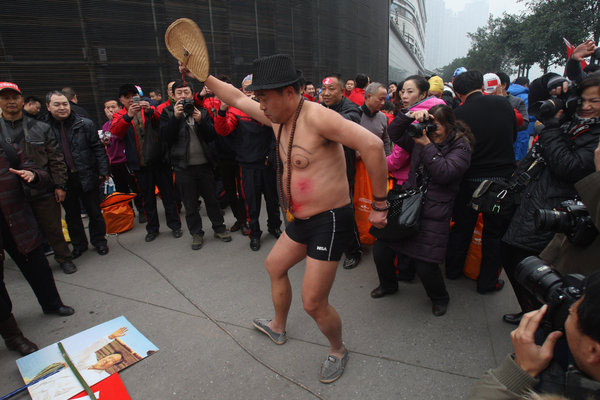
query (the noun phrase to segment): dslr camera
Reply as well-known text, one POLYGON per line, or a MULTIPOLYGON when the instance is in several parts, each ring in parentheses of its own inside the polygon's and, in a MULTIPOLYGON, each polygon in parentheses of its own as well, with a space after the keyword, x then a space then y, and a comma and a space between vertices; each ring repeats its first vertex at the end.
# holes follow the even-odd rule
MULTIPOLYGON (((576 88, 574 84, 569 83, 568 90, 560 95, 558 96, 552 96, 548 99, 534 103, 530 109, 530 113, 542 121, 546 121, 554 117, 555 114, 562 109, 568 117, 574 115, 579 104, 579 97, 576 92, 576 88)), ((559 76, 555 76, 548 81, 547 86, 547 90, 550 91, 562 86, 564 82, 570 82, 566 79, 559 76)))
POLYGON ((423 129, 426 133, 428 135, 435 133, 437 129, 437 125, 431 117, 423 122, 410 124, 407 129, 407 133, 409 137, 414 138, 419 138, 423 136, 423 129))
POLYGON ((194 102, 192 99, 186 99, 188 98, 181 100, 181 103, 183 107, 183 112, 186 117, 188 117, 192 115, 194 111, 195 107, 194 102))
POLYGON ((598 233, 598 231, 594 225, 585 205, 580 201, 576 199, 574 200, 568 200, 561 203, 557 210, 551 210, 537 209, 534 215, 534 220, 537 231, 548 231, 558 233, 565 233, 571 243, 581 246, 588 246, 594 241, 598 233))
POLYGON ((581 298, 584 293, 583 283, 585 279, 584 275, 576 274, 569 274, 562 276, 547 265, 539 258, 534 256, 530 256, 521 261, 517 266, 515 270, 515 275, 518 282, 522 285, 541 302, 548 305, 548 309, 540 325, 545 333, 548 334, 553 331, 564 331, 564 324, 568 316, 571 305, 581 298))

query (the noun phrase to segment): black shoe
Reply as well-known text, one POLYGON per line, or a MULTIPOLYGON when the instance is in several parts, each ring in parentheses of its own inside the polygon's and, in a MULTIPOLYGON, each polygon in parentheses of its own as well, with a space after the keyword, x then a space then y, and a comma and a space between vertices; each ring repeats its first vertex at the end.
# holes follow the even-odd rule
POLYGON ((514 325, 519 325, 524 314, 523 312, 518 312, 520 313, 506 314, 503 317, 503 321, 514 325))
POLYGON ((38 346, 34 343, 28 340, 23 334, 19 328, 13 315, 11 314, 7 320, 0 322, 0 333, 8 349, 18 352, 23 356, 30 354, 38 350, 38 346))
POLYGON ((235 232, 239 230, 240 230, 244 223, 243 222, 238 220, 229 228, 230 232, 235 232))
POLYGON ((361 260, 361 256, 359 254, 359 256, 352 258, 345 258, 344 262, 343 263, 343 268, 349 270, 354 268, 357 267, 361 260))
POLYGON ((489 290, 483 290, 477 289, 477 292, 480 294, 485 294, 490 293, 497 292, 502 290, 505 284, 505 281, 501 279, 498 279, 493 289, 489 290))
POLYGON ((75 259, 81 256, 81 254, 88 250, 86 249, 88 248, 80 249, 74 248, 71 253, 72 255, 72 259, 75 259))
POLYGON ((138 217, 138 222, 141 224, 147 223, 147 218, 145 214, 146 213, 140 213, 138 217))
POLYGON ((444 304, 433 304, 432 309, 432 311, 433 315, 437 317, 446 314, 448 306, 448 304, 446 303, 444 304))
POLYGON ((370 296, 373 298, 379 298, 396 293, 399 289, 391 290, 387 290, 382 287, 383 286, 378 286, 378 287, 371 291, 370 296))
POLYGON ((181 229, 177 229, 172 231, 172 236, 175 238, 181 238, 183 234, 183 231, 181 229))
POLYGON ((276 228, 268 229, 268 232, 276 238, 278 239, 281 236, 282 232, 279 227, 276 228))
POLYGON ((54 254, 55 253, 51 246, 47 244, 45 244, 43 245, 44 249, 44 252, 45 256, 49 256, 54 254))
POLYGON ((58 308, 58 309, 50 311, 44 311, 44 314, 49 314, 61 316, 68 316, 72 315, 76 312, 75 311, 72 307, 64 305, 63 305, 58 308))
POLYGON ((260 238, 251 238, 250 241, 250 247, 253 251, 257 251, 259 250, 261 245, 260 242, 260 238))
POLYGON ((75 264, 70 261, 66 261, 62 263, 60 263, 61 270, 62 269, 65 274, 71 274, 77 271, 77 266, 76 268, 75 264))
POLYGON ((96 249, 97 253, 102 256, 102 255, 106 255, 109 251, 109 248, 105 245, 100 245, 96 247, 96 249))
POLYGON ((145 236, 145 240, 146 242, 150 242, 156 239, 156 238, 159 234, 159 231, 155 231, 157 232, 150 232, 145 236))

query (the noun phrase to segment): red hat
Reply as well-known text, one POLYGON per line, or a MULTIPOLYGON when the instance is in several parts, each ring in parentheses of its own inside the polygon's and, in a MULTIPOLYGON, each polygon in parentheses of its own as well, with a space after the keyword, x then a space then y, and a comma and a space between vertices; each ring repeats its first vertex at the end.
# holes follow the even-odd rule
POLYGON ((9 82, 0 82, 0 92, 7 90, 10 90, 15 91, 20 94, 22 94, 21 91, 17 85, 13 83, 9 82))

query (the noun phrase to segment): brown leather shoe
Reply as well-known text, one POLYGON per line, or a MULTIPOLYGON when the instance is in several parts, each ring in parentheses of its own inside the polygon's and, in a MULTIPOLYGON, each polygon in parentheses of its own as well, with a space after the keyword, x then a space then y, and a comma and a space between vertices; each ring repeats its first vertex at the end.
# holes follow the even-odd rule
POLYGON ((0 333, 4 340, 7 348, 17 352, 24 356, 32 353, 38 350, 38 346, 25 337, 20 330, 13 315, 11 314, 8 320, 0 322, 0 333))
POLYGON ((370 296, 373 298, 379 298, 396 293, 399 289, 392 290, 392 291, 384 289, 382 286, 378 286, 378 287, 371 291, 370 296))

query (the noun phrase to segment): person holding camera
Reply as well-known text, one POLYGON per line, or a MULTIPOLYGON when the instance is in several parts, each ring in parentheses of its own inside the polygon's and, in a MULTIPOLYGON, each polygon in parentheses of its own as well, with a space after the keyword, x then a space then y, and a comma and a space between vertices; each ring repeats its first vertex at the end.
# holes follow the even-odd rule
POLYGON ((474 387, 468 398, 474 400, 501 400, 522 399, 528 392, 547 393, 567 396, 571 399, 578 400, 597 399, 600 395, 600 271, 596 271, 583 282, 583 295, 569 306, 567 315, 560 322, 559 326, 550 325, 550 333, 537 340, 540 334, 549 331, 537 329, 553 318, 545 315, 550 313, 553 305, 544 305, 539 309, 523 315, 518 328, 511 332, 514 354, 508 356, 502 364, 495 369, 487 371, 474 387), (559 349, 563 332, 566 339, 567 357, 562 357, 559 349))
MULTIPOLYGON (((404 238, 392 243, 379 240, 375 242, 373 253, 379 279, 381 284, 371 292, 371 297, 378 298, 399 290, 393 263, 396 254, 400 260, 408 258, 409 273, 418 274, 433 304, 432 311, 435 316, 440 316, 446 313, 449 297, 439 265, 444 261, 449 232, 449 226, 453 203, 463 175, 468 168, 470 163, 473 139, 468 127, 460 122, 456 121, 451 107, 444 104, 435 106, 429 109, 412 112, 407 116, 400 113, 394 121, 399 118, 426 122, 423 128, 407 129, 404 135, 409 137, 413 143, 412 147, 406 145, 405 141, 392 134, 392 139, 395 143, 404 142, 402 146, 411 154, 411 164, 408 180, 402 187, 408 190, 423 187, 425 191, 419 230, 415 236, 404 238)), ((408 85, 406 81, 402 90, 407 90, 408 85)))
POLYGON ((216 186, 214 172, 215 159, 208 144, 216 133, 205 108, 195 108, 192 83, 177 80, 173 88, 176 103, 164 109, 161 115, 161 134, 169 147, 171 163, 175 171, 175 179, 177 187, 181 194, 186 211, 186 222, 192 238, 192 250, 199 250, 203 243, 204 232, 202 228, 202 219, 199 212, 198 195, 202 196, 213 228, 215 237, 225 242, 232 241, 231 235, 226 228, 216 195, 216 186))
POLYGON ((562 109, 556 111, 552 118, 544 120, 544 128, 540 133, 538 142, 521 162, 515 173, 516 177, 525 172, 531 175, 531 179, 520 195, 520 203, 502 240, 503 244, 502 261, 521 307, 521 312, 514 314, 506 314, 503 318, 505 322, 518 324, 522 315, 534 309, 539 305, 515 279, 514 270, 517 264, 526 257, 539 254, 549 243, 554 235, 550 226, 543 229, 536 228, 535 215, 540 210, 552 210, 560 206, 565 200, 573 200, 577 195, 574 184, 594 172, 594 153, 600 137, 600 75, 590 75, 577 86, 576 94, 577 98, 575 114, 569 115, 562 109))
POLYGON ((146 101, 142 101, 139 95, 138 88, 132 84, 124 84, 119 89, 119 100, 123 106, 123 109, 114 113, 110 130, 113 135, 123 140, 125 144, 125 154, 127 161, 127 166, 133 173, 141 190, 144 202, 143 206, 147 220, 145 242, 151 242, 157 238, 160 225, 157 211, 155 187, 159 190, 165 212, 168 227, 172 230, 173 237, 180 238, 183 234, 175 198, 171 168, 167 160, 166 148, 160 136, 160 116, 157 110, 146 101))

